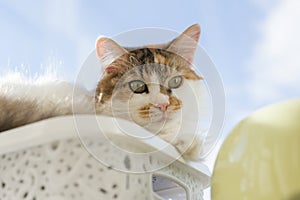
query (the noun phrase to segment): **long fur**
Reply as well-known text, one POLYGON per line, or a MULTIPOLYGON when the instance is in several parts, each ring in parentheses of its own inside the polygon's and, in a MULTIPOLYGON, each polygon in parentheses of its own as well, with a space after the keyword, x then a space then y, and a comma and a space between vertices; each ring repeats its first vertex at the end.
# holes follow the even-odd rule
POLYGON ((23 77, 18 76, 14 78, 7 78, 3 77, 0 82, 0 131, 2 131, 48 118, 63 115, 69 115, 73 114, 73 107, 77 108, 75 114, 84 113, 91 113, 93 108, 93 96, 89 92, 82 88, 76 87, 72 84, 64 81, 46 79, 34 80, 27 79, 23 77), (76 92, 74 93, 74 88, 76 88, 76 92))

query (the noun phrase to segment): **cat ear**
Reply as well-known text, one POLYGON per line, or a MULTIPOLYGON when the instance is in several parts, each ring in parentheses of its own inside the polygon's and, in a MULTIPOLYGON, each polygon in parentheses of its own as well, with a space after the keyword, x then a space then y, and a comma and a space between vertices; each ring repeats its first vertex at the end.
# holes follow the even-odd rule
POLYGON ((111 65, 112 62, 124 54, 128 52, 127 51, 111 39, 104 37, 100 37, 102 38, 98 38, 96 44, 96 51, 99 58, 102 66, 104 69, 104 71, 109 73, 112 72, 117 72, 118 70, 117 66, 111 65))
POLYGON ((198 24, 194 24, 188 28, 179 36, 173 41, 171 43, 167 50, 177 54, 181 56, 186 59, 189 63, 192 63, 193 61, 195 51, 197 47, 198 42, 200 37, 200 27, 198 24))

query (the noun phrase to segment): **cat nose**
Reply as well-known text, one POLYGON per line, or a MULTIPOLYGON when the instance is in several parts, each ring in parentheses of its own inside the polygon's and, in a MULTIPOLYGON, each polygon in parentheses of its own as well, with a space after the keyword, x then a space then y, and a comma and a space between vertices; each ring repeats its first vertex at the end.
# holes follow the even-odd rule
POLYGON ((156 107, 160 109, 162 111, 166 111, 169 105, 169 103, 160 103, 162 104, 158 104, 156 107))

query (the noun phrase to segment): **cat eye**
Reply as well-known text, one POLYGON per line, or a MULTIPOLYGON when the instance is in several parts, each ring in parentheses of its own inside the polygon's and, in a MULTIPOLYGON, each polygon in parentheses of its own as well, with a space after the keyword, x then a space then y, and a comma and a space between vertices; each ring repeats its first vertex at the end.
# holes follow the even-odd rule
POLYGON ((183 80, 182 76, 177 76, 173 77, 173 78, 169 80, 168 85, 169 88, 171 89, 175 89, 181 86, 183 80))
POLYGON ((135 93, 141 94, 140 93, 148 92, 148 89, 146 84, 142 81, 138 80, 134 80, 134 81, 129 82, 129 86, 131 90, 135 93))

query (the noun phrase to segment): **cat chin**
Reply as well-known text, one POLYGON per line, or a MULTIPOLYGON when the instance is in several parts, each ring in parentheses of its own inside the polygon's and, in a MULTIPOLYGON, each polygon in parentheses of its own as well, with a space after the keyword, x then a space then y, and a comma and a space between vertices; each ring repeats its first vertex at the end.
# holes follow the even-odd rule
POLYGON ((175 120, 176 120, 176 122, 179 117, 175 114, 162 113, 160 114, 155 116, 151 116, 150 119, 151 122, 150 122, 153 126, 164 125, 171 123, 175 120))
POLYGON ((165 122, 169 121, 169 117, 166 115, 168 114, 162 113, 161 114, 153 116, 150 117, 151 122, 154 123, 167 123, 165 122))

